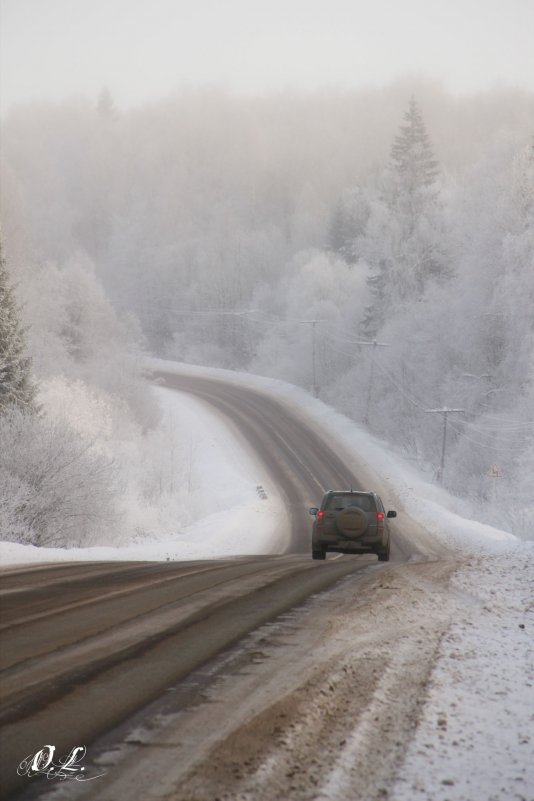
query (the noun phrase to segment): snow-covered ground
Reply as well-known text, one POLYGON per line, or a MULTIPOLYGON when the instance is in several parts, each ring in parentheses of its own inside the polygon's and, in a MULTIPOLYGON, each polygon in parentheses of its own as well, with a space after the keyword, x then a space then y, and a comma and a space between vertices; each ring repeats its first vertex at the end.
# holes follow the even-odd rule
POLYGON ((441 643, 422 716, 391 801, 534 801, 534 587, 532 542, 500 554, 469 557, 453 577, 450 588, 465 603, 441 643))
MULTIPOLYGON (((318 430, 338 439, 348 458, 357 453, 360 475, 362 458, 370 486, 379 487, 386 501, 411 516, 464 561, 453 577, 451 589, 462 600, 465 613, 459 616, 441 643, 422 718, 395 789, 394 801, 411 801, 418 798, 441 801, 534 801, 534 542, 522 542, 506 531, 501 531, 463 516, 461 503, 445 491, 427 482, 414 468, 352 422, 298 388, 276 380, 151 360, 152 367, 219 377, 259 389, 276 396, 314 421, 318 430)), ((162 539, 123 548, 93 548, 69 550, 40 549, 8 543, 1 544, 1 559, 4 566, 30 562, 88 559, 180 559, 277 552, 283 549, 284 507, 247 446, 236 432, 230 431, 207 407, 183 394, 160 388, 156 390, 167 415, 174 416, 179 431, 194 432, 189 468, 191 484, 195 486, 196 521, 162 539), (268 499, 261 498, 257 486, 263 485, 268 499)))

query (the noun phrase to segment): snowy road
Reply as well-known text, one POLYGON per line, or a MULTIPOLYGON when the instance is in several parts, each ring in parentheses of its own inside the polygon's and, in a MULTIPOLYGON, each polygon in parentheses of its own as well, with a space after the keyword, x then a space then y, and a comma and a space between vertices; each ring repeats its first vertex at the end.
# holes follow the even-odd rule
MULTIPOLYGON (((332 449, 296 415, 289 415, 273 400, 256 393, 199 378, 180 379, 168 375, 166 383, 213 403, 264 461, 267 472, 284 496, 291 524, 285 538, 287 552, 305 552, 305 556, 245 558, 229 562, 146 565, 77 565, 9 571, 3 575, 3 667, 0 718, 3 726, 4 786, 24 785, 13 769, 18 757, 38 748, 45 740, 67 750, 71 744, 96 738, 150 701, 239 638, 349 574, 360 574, 376 558, 331 559, 319 567, 309 556, 309 517, 305 508, 319 498, 326 487, 359 483, 332 449)), ((399 531, 395 538, 395 557, 405 560, 406 543, 399 531)))
MULTIPOLYGON (((317 565, 307 554, 153 565, 69 565, 2 575, 5 605, 3 712, 5 778, 13 785, 13 762, 48 741, 65 750, 84 741, 88 746, 87 771, 106 774, 91 783, 22 783, 31 799, 122 801, 238 801, 357 801, 421 799, 480 801, 533 798, 532 743, 528 705, 532 697, 532 649, 529 643, 528 570, 521 551, 505 559, 479 560, 445 546, 403 513, 394 532, 395 555, 391 564, 378 564, 375 557, 335 557, 317 565), (507 565, 514 570, 513 594, 505 595, 507 565)), ((329 450, 324 434, 281 401, 230 384, 168 374, 166 381, 213 404, 258 452, 271 479, 286 495, 291 521, 290 549, 304 550, 310 523, 304 509, 323 489, 344 482, 369 484, 368 464, 360 467, 329 450)))
POLYGON ((91 565, 9 571, 2 577, 2 678, 0 709, 3 788, 27 783, 16 776, 16 766, 27 753, 38 751, 46 740, 66 753, 72 745, 94 739, 153 699, 240 637, 349 573, 357 572, 366 566, 353 560, 333 560, 320 572, 310 560, 299 557, 259 557, 222 563, 91 565))
MULTIPOLYGON (((251 389, 197 376, 177 375, 156 372, 155 377, 164 380, 166 387, 189 393, 211 405, 245 438, 256 454, 256 458, 264 462, 267 473, 285 499, 285 505, 290 514, 290 534, 286 548, 288 552, 310 552, 310 538, 311 526, 308 507, 319 504, 324 493, 330 488, 349 487, 365 490, 368 486, 365 474, 348 466, 333 444, 328 444, 321 429, 315 430, 299 415, 280 406, 280 402, 251 389)), ((405 519, 391 526, 393 531, 392 556, 398 559, 439 550, 438 543, 419 532, 419 536, 413 536, 414 523, 405 519)))

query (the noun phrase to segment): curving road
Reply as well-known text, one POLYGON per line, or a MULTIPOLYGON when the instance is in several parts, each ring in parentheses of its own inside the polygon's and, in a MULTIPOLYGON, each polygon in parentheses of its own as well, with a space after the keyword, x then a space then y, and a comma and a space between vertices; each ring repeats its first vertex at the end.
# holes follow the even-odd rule
MULTIPOLYGON (((248 440, 284 496, 291 515, 291 528, 287 552, 309 552, 311 527, 308 506, 319 504, 323 495, 328 489, 339 488, 370 489, 361 476, 353 472, 313 426, 281 402, 252 389, 198 376, 183 375, 156 371, 153 376, 168 387, 194 395, 213 407, 248 440)), ((428 548, 428 541, 423 545, 411 535, 415 524, 399 521, 393 525, 392 559, 407 558, 428 548)))
MULTIPOLYGON (((255 391, 203 378, 159 373, 167 386, 193 394, 217 408, 257 451, 270 475, 284 494, 292 522, 286 555, 184 563, 100 563, 66 564, 2 571, 0 584, 2 644, 0 658, 1 679, 0 712, 3 792, 9 795, 28 788, 28 778, 17 776, 17 766, 23 758, 50 742, 63 754, 78 744, 89 744, 184 680, 188 675, 252 631, 352 573, 356 584, 368 580, 368 569, 381 570, 373 556, 333 558, 318 564, 309 557, 310 520, 306 507, 318 501, 326 488, 362 485, 312 427, 285 406, 255 391)), ((392 559, 401 562, 417 553, 417 544, 399 522, 394 531, 392 559)), ((29 790, 32 798, 39 797, 34 783, 29 790)))

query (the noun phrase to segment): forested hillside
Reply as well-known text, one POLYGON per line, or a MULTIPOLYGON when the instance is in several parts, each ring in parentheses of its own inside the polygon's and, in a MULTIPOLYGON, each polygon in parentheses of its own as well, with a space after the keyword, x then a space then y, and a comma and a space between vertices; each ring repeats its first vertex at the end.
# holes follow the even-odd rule
POLYGON ((72 407, 90 397, 89 408, 107 403, 111 448, 156 426, 155 413, 139 372, 140 350, 189 362, 249 370, 299 383, 369 428, 470 505, 472 515, 531 538, 533 525, 534 417, 534 95, 509 89, 458 98, 431 84, 402 82, 381 90, 279 94, 250 98, 214 91, 187 92, 132 110, 120 110, 106 90, 99 98, 26 106, 13 110, 2 126, 2 215, 5 250, 22 307, 21 312, 42 403, 68 397, 72 407))

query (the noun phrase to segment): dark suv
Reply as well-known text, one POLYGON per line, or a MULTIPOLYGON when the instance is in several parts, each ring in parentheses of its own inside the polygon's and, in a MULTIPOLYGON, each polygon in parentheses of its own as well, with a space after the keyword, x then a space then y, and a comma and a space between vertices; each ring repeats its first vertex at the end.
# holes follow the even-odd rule
POLYGON ((373 492, 339 491, 329 491, 324 496, 320 508, 312 507, 309 511, 315 518, 312 530, 312 559, 324 559, 327 550, 349 554, 377 553, 379 561, 388 561, 390 553, 390 535, 388 519, 396 517, 396 511, 386 512, 379 496, 373 492))

